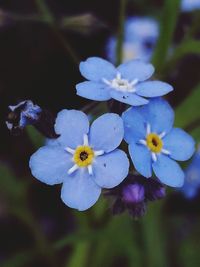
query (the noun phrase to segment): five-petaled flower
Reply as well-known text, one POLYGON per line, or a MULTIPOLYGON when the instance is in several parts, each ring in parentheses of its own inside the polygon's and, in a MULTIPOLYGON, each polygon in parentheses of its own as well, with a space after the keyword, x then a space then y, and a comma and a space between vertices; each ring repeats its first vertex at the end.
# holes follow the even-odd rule
POLYGON ((142 107, 134 107, 129 109, 123 113, 123 117, 125 128, 125 139, 129 145, 129 152, 134 165, 137 171, 144 176, 148 178, 152 176, 152 167, 155 174, 160 180, 164 184, 174 187, 181 187, 184 182, 184 173, 178 164, 175 160, 181 161, 188 160, 194 152, 194 139, 184 131, 178 128, 172 128, 174 120, 174 112, 168 103, 164 100, 160 98, 152 99, 149 104, 142 107))
POLYGON ((106 101, 112 98, 118 101, 134 106, 140 106, 148 103, 149 102, 145 97, 150 98, 155 97, 162 96, 168 93, 173 90, 172 86, 166 83, 159 81, 145 81, 150 78, 154 72, 154 67, 150 63, 146 63, 140 60, 134 60, 124 63, 120 65, 116 68, 109 62, 103 59, 96 57, 90 57, 84 62, 80 62, 80 72, 88 81, 83 82, 78 84, 76 87, 78 95, 92 100, 102 101, 106 101))
POLYGON ((122 182, 127 176, 129 168, 129 162, 125 153, 117 148, 123 139, 124 133, 123 121, 116 113, 105 114, 95 120, 89 130, 89 123, 88 118, 83 112, 74 110, 63 110, 58 114, 55 125, 55 132, 60 135, 54 145, 47 145, 39 149, 30 159, 30 167, 33 175, 39 180, 47 184, 52 185, 62 183, 61 197, 64 203, 68 206, 82 211, 91 207, 98 199, 101 192, 101 188, 113 188, 122 182))

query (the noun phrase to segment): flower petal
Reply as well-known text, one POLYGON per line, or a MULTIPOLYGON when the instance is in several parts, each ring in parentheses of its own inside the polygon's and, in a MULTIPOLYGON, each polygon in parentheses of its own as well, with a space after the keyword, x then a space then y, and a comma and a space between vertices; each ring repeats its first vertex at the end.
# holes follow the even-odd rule
POLYGON ((124 126, 125 130, 124 129, 125 135, 124 139, 125 137, 126 142, 130 144, 133 141, 137 142, 138 141, 141 139, 145 139, 146 133, 146 127, 147 123, 144 117, 140 112, 140 108, 138 108, 132 107, 134 108, 130 108, 122 114, 122 118, 124 122, 124 126))
POLYGON ((137 144, 133 142, 129 146, 129 152, 135 168, 140 174, 147 178, 151 177, 152 175, 152 169, 151 165, 152 163, 151 154, 147 147, 143 145, 137 144))
POLYGON ((59 146, 44 146, 31 156, 29 164, 31 171, 33 176, 42 182, 51 185, 62 183, 67 177, 68 176, 67 172, 72 166, 71 156, 61 147, 59 146))
POLYGON ((100 187, 105 188, 112 188, 118 185, 127 177, 129 169, 129 161, 126 155, 123 151, 117 149, 117 150, 105 155, 97 157, 93 165, 94 171, 94 179, 95 181, 100 187))
POLYGON ((167 156, 161 154, 157 157, 157 161, 153 163, 153 169, 156 175, 162 183, 172 187, 182 187, 184 183, 184 173, 178 163, 177 163, 172 159, 171 159, 167 156))
POLYGON ((151 131, 159 134, 163 132, 164 132, 168 133, 172 128, 174 120, 174 112, 170 105, 169 106, 168 102, 161 98, 156 98, 151 100, 150 100, 148 105, 143 106, 140 111, 142 115, 146 118, 146 120, 151 126, 151 131))
POLYGON ((97 57, 90 57, 85 61, 80 63, 80 71, 82 75, 83 76, 87 79, 92 81, 101 82, 103 78, 105 79, 112 80, 116 76, 117 72, 115 67, 109 62, 101 58, 97 57))
POLYGON ((164 144, 164 148, 168 150, 170 153, 170 157, 176 160, 182 161, 187 160, 192 156, 195 150, 195 143, 192 137, 184 131, 181 129, 177 128, 173 128, 169 133, 163 140, 164 144))
POLYGON ((56 120, 55 126, 55 130, 57 134, 60 134, 60 136, 57 140, 61 145, 70 147, 75 149, 78 145, 82 145, 83 143, 83 138, 84 134, 87 134, 89 130, 89 123, 88 118, 83 112, 75 110, 62 110, 62 111, 58 113, 56 120))
POLYGON ((132 60, 122 64, 117 68, 118 72, 121 73, 122 77, 122 78, 127 79, 130 81, 137 79, 138 81, 142 81, 146 80, 151 77, 154 72, 154 67, 149 63, 147 63, 138 59, 134 60, 132 60))
POLYGON ((106 101, 110 99, 111 97, 109 93, 109 92, 108 88, 107 90, 105 84, 101 83, 93 82, 89 81, 85 81, 85 82, 80 83, 76 85, 77 92, 77 96, 78 95, 85 98, 93 100, 102 101, 106 101))
POLYGON ((74 174, 70 176, 64 181, 61 192, 61 198, 62 200, 68 207, 76 209, 80 211, 83 211, 88 209, 95 204, 99 197, 101 193, 101 188, 93 181, 91 177, 88 173, 87 169, 78 169, 74 174))
POLYGON ((173 89, 173 87, 167 83, 159 81, 149 81, 141 83, 140 82, 137 86, 136 84, 136 93, 141 96, 146 97, 155 97, 162 96, 172 91, 173 89))
POLYGON ((132 106, 139 106, 147 104, 149 101, 139 96, 134 93, 121 92, 113 89, 109 91, 111 92, 110 93, 111 97, 115 99, 116 100, 120 101, 120 102, 128 104, 132 106))
POLYGON ((102 150, 107 153, 111 151, 112 151, 119 146, 122 141, 124 135, 124 131, 123 122, 120 116, 116 114, 112 113, 108 113, 101 116, 93 122, 92 126, 91 126, 89 138, 90 142, 90 144, 94 149, 95 150, 102 150))

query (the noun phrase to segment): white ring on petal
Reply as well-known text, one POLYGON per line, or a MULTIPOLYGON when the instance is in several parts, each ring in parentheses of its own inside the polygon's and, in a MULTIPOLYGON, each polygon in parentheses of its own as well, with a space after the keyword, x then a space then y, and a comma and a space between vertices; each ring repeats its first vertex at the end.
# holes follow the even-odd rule
POLYGON ((152 152, 151 155, 152 155, 152 159, 155 163, 157 161, 157 157, 156 153, 152 152))
POLYGON ((74 155, 75 151, 76 150, 69 148, 71 147, 66 147, 65 150, 66 151, 73 155, 74 155))
POLYGON ((118 91, 125 92, 133 93, 137 91, 136 90, 135 86, 138 82, 138 79, 133 79, 135 80, 130 81, 121 77, 121 73, 118 72, 116 76, 113 80, 108 80, 104 78, 102 80, 105 84, 118 91))
POLYGON ((92 165, 89 165, 88 168, 89 175, 93 175, 93 170, 92 165))
POLYGON ((76 163, 73 167, 68 170, 68 173, 69 175, 73 173, 79 168, 77 164, 76 163))
MULTIPOLYGON (((76 164, 74 164, 73 167, 68 170, 68 173, 69 175, 73 173, 80 168, 87 168, 89 175, 93 175, 93 171, 92 164, 85 167, 80 167, 76 164)), ((94 157, 93 162, 94 162, 96 157, 104 155, 106 153, 102 150, 96 150, 98 151, 94 151, 94 157)), ((86 135, 86 133, 83 137, 83 146, 89 146, 90 148, 89 141, 88 135, 86 135)), ((66 146, 65 151, 73 155, 74 157, 74 155, 76 151, 76 150, 73 149, 69 147, 67 147, 66 146)), ((72 160, 74 163, 74 159, 72 156, 72 160)), ((82 144, 79 145, 82 146, 82 144)))
POLYGON ((83 138, 84 142, 84 146, 88 146, 89 144, 88 137, 89 136, 85 134, 83 138))
POLYGON ((166 155, 170 155, 171 154, 168 150, 164 149, 162 149, 161 152, 166 155))
MULTIPOLYGON (((152 158, 152 159, 155 163, 157 160, 157 155, 161 153, 166 155, 169 156, 171 154, 170 151, 163 148, 160 153, 151 152, 152 158)), ((151 126, 148 122, 146 128, 146 138, 150 133, 151 135, 151 126)), ((147 147, 148 150, 150 150, 148 146, 147 145, 147 141, 143 139, 140 139, 139 142, 139 144, 141 144, 147 147)), ((166 136, 166 132, 162 132, 162 133, 158 135, 161 139, 165 137, 166 136)))

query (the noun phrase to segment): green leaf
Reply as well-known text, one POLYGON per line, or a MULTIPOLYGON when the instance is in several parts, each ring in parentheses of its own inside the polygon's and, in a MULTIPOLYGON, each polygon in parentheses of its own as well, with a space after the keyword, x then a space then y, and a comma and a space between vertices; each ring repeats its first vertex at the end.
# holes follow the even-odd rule
POLYGON ((32 144, 37 148, 43 146, 44 144, 44 136, 39 132, 32 126, 27 126, 26 129, 28 135, 31 140, 32 144))
POLYGON ((149 267, 165 267, 170 266, 167 264, 166 247, 165 230, 162 223, 163 221, 161 214, 162 202, 160 201, 161 202, 152 203, 152 207, 149 203, 147 213, 144 217, 143 220, 144 242, 146 255, 147 261, 149 267))
POLYGON ((190 39, 192 40, 187 40, 183 41, 180 45, 175 48, 172 54, 172 55, 166 63, 164 67, 164 71, 166 72, 170 72, 173 68, 175 68, 176 63, 185 56, 189 54, 200 54, 200 41, 194 40, 190 39))
POLYGON ((31 261, 32 261, 34 256, 35 256, 35 252, 31 251, 26 252, 25 250, 24 252, 20 252, 16 254, 12 257, 2 263, 1 262, 1 267, 19 267, 28 266, 31 261))
POLYGON ((26 184, 16 177, 8 167, 2 163, 0 163, 0 191, 2 195, 4 195, 10 199, 8 200, 15 200, 19 201, 24 195, 25 194, 26 184))
POLYGON ((165 63, 170 45, 173 37, 179 12, 180 0, 165 0, 165 2, 162 13, 161 17, 160 28, 160 35, 154 54, 153 59, 152 61, 155 67, 158 71, 161 71, 165 63))
POLYGON ((73 251, 71 256, 68 262, 67 261, 66 267, 87 267, 87 262, 90 255, 90 243, 87 241, 81 241, 77 243, 76 244, 74 248, 74 251, 73 251))
POLYGON ((194 121, 200 118, 199 107, 200 109, 200 85, 198 85, 191 93, 190 95, 185 98, 185 99, 176 109, 175 125, 178 127, 185 128, 189 125, 194 121))

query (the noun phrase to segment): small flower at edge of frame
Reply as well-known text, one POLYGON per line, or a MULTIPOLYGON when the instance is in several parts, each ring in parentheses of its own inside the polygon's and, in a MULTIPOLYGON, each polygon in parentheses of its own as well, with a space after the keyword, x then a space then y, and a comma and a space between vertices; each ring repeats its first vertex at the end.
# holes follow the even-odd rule
POLYGON ((184 185, 180 190, 187 199, 191 199, 196 197, 199 192, 200 188, 200 147, 199 147, 194 156, 191 163, 190 164, 186 169, 185 172, 185 181, 184 185))
POLYGON ((192 12, 192 11, 200 9, 200 1, 198 0, 182 0, 181 3, 181 10, 184 12, 192 12))
POLYGON ((124 121, 125 131, 125 139, 129 146, 129 152, 135 168, 141 174, 145 177, 148 178, 152 176, 152 167, 155 174, 163 184, 174 187, 182 187, 184 182, 184 173, 177 162, 174 160, 183 161, 188 160, 193 155, 195 148, 195 142, 191 136, 181 129, 177 128, 173 128, 174 116, 173 110, 167 101, 160 98, 152 99, 149 104, 142 107, 134 107, 129 109, 123 113, 122 117, 124 121))
POLYGON ((154 67, 149 63, 147 63, 138 59, 129 61, 120 65, 116 68, 109 62, 101 58, 97 57, 90 57, 85 61, 80 63, 80 71, 83 77, 85 77, 88 81, 83 82, 76 85, 77 95, 89 99, 99 101, 107 101, 111 99, 114 99, 120 102, 134 106, 139 106, 147 104, 149 101, 145 98, 150 98, 155 97, 162 96, 172 91, 173 87, 165 82, 157 81, 145 81, 150 78, 154 72, 154 67))
POLYGON ((103 115, 94 121, 90 128, 88 118, 83 112, 74 110, 62 110, 57 116, 55 126, 55 131, 59 136, 54 143, 54 145, 47 145, 39 149, 36 153, 31 156, 30 163, 30 168, 34 177, 43 182, 49 185, 59 184, 62 183, 61 198, 66 205, 72 208, 82 211, 87 209, 94 205, 100 196, 102 188, 112 188, 118 185, 127 177, 129 169, 129 161, 125 153, 117 148, 123 139, 124 131, 123 122, 120 116, 111 113, 103 115))

